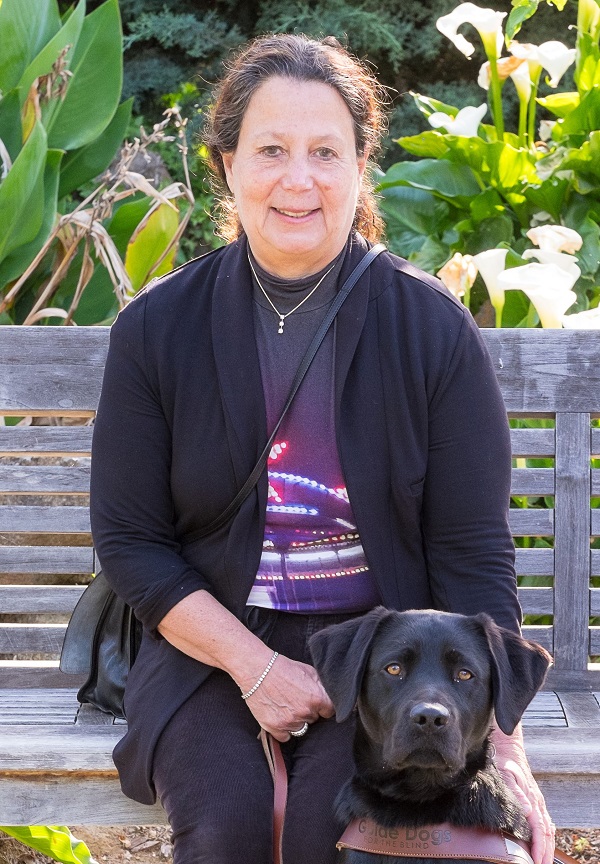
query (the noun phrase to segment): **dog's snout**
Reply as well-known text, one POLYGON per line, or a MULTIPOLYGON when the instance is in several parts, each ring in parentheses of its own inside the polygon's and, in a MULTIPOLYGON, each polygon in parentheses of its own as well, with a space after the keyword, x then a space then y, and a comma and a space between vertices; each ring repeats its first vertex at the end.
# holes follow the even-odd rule
POLYGON ((431 703, 421 702, 412 708, 409 715, 411 721, 415 724, 427 730, 446 726, 450 718, 450 713, 444 706, 438 703, 431 703))

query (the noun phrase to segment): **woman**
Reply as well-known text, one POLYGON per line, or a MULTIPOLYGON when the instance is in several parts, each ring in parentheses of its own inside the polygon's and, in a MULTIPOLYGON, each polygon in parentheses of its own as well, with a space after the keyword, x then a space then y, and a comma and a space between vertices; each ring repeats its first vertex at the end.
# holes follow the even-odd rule
MULTIPOLYGON (((315 630, 382 604, 399 609, 433 606, 464 613, 489 612, 499 624, 518 630, 520 620, 513 566, 513 548, 506 521, 510 466, 506 416, 491 364, 470 315, 437 282, 389 253, 381 254, 354 288, 315 358, 272 449, 268 472, 226 527, 194 543, 185 538, 220 515, 248 477, 280 412, 298 364, 339 287, 380 234, 380 223, 365 175, 383 128, 379 87, 368 71, 333 41, 283 35, 257 39, 236 56, 217 93, 207 137, 216 174, 229 188, 229 245, 187 264, 148 287, 120 314, 114 326, 94 436, 92 484, 93 537, 107 577, 144 623, 144 639, 125 692, 129 731, 114 752, 123 788, 134 799, 151 804, 157 793, 173 827, 176 864, 271 861, 272 783, 257 735, 261 726, 283 743, 290 779, 283 849, 285 864, 333 863, 340 829, 332 814, 332 801, 351 769, 352 722, 336 724, 331 703, 309 661, 305 643, 315 630)), ((536 864, 551 862, 551 825, 528 767, 518 733, 510 740, 495 732, 498 763, 531 813, 536 864)))

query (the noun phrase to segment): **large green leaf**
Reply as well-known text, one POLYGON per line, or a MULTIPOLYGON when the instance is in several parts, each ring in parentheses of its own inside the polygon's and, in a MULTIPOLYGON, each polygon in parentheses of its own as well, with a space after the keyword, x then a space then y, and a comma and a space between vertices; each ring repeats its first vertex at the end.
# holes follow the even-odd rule
POLYGON ((173 268, 177 247, 173 246, 162 262, 157 266, 158 260, 172 241, 179 224, 179 215, 177 211, 167 204, 160 204, 155 210, 146 216, 136 229, 128 245, 125 260, 125 267, 135 291, 139 290, 152 278, 168 272, 173 268))
POLYGON ((0 186, 0 225, 4 226, 0 234, 0 261, 14 249, 35 239, 42 225, 44 209, 43 178, 47 152, 47 143, 46 134, 42 124, 38 121, 5 179, 0 186))
POLYGON ((600 129, 600 87, 596 87, 586 94, 579 105, 565 118, 560 121, 561 127, 564 134, 573 134, 592 131, 600 129))
POLYGON ((534 205, 538 210, 550 213, 556 223, 560 223, 569 187, 569 179, 548 178, 538 186, 527 186, 524 190, 524 194, 528 202, 534 205))
POLYGON ((596 180, 600 180, 600 131, 595 131, 590 134, 589 139, 582 144, 580 148, 573 148, 568 151, 568 155, 563 160, 560 166, 560 170, 572 170, 596 180))
POLYGON ((62 826, 33 826, 0 826, 0 830, 30 847, 64 864, 96 864, 86 844, 73 836, 68 827, 62 826))
POLYGON ((408 152, 414 155, 425 158, 440 158, 448 152, 448 147, 445 141, 445 136, 438 132, 431 130, 415 135, 402 137, 395 140, 399 145, 408 152))
POLYGON ((62 167, 59 191, 60 198, 102 173, 110 164, 125 136, 129 124, 133 102, 133 98, 121 104, 117 110, 108 126, 100 136, 90 144, 67 153, 62 167))
POLYGON ((515 148, 509 144, 498 141, 487 142, 477 137, 470 137, 446 136, 446 140, 452 153, 451 158, 457 160, 457 164, 467 163, 475 173, 480 175, 495 187, 504 190, 512 189, 521 185, 526 182, 539 182, 535 169, 535 165, 529 151, 515 148))
POLYGON ((556 93, 536 100, 540 105, 548 110, 557 117, 564 118, 580 104, 580 94, 576 91, 556 93))
POLYGON ((73 56, 70 69, 73 74, 64 101, 57 101, 53 112, 45 120, 48 131, 49 147, 70 150, 85 146, 93 141, 107 128, 117 109, 122 87, 122 36, 118 0, 107 0, 101 6, 85 18, 73 56))
POLYGON ((27 66, 19 82, 19 86, 21 90, 21 101, 24 102, 31 86, 35 79, 50 72, 61 51, 69 46, 69 50, 66 56, 67 66, 71 67, 76 45, 80 36, 85 14, 85 0, 80 0, 65 24, 42 49, 27 66))
POLYGON ((409 186, 434 192, 443 197, 451 198, 464 197, 469 198, 481 191, 481 187, 472 171, 468 165, 452 163, 445 160, 424 159, 416 162, 403 162, 397 163, 390 168, 379 184, 379 188, 383 189, 396 184, 409 186))
POLYGON ((60 19, 57 0, 4 0, 0 5, 0 91, 5 92, 16 87, 26 67, 41 49, 56 33, 60 28, 60 19))
POLYGON ((398 185, 384 189, 381 204, 381 208, 386 218, 386 223, 389 229, 391 222, 399 230, 407 229, 421 235, 437 234, 442 231, 448 218, 449 208, 447 203, 438 199, 430 192, 406 186, 398 185))
POLYGON ((0 136, 11 157, 12 161, 15 160, 22 146, 22 137, 19 93, 17 89, 13 89, 0 99, 0 136))
POLYGON ((537 10, 540 0, 513 0, 513 8, 507 20, 505 38, 507 46, 513 40, 521 28, 522 24, 528 19, 533 16, 537 10))
POLYGON ((418 250, 410 254, 409 259, 416 266, 425 271, 433 275, 438 272, 450 256, 450 251, 448 247, 437 239, 432 237, 428 237, 418 250))
MULTIPOLYGON (((42 224, 35 238, 28 243, 24 243, 8 254, 0 264, 0 290, 8 283, 18 278, 31 263, 46 241, 54 225, 57 213, 58 188, 61 160, 63 156, 63 151, 49 150, 47 156, 43 179, 43 201, 42 224)), ((34 188, 33 196, 38 195, 39 191, 34 188)), ((38 206, 38 202, 32 202, 32 206, 38 206)))

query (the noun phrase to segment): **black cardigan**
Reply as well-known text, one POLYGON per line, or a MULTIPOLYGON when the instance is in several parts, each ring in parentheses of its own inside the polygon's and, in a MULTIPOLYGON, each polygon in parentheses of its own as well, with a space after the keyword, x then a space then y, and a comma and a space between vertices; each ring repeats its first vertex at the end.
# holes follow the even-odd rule
MULTIPOLYGON (((266 474, 227 528, 193 544, 184 538, 223 511, 251 471, 267 438, 263 392, 253 328, 251 277, 243 238, 185 265, 147 287, 119 315, 113 327, 93 441, 91 508, 93 539, 106 577, 142 620, 145 632, 140 653, 130 674, 125 700, 129 730, 114 752, 125 794, 143 803, 153 803, 152 756, 156 740, 171 716, 209 674, 210 668, 180 652, 158 634, 156 625, 177 602, 198 589, 206 589, 235 614, 241 616, 261 555, 267 492, 266 474)), ((385 251, 358 282, 336 319, 335 412, 339 456, 365 554, 385 605, 397 609, 432 607, 470 614, 485 610, 501 625, 518 631, 520 616, 514 571, 514 550, 507 522, 510 475, 510 444, 505 410, 492 365, 471 315, 438 281, 385 251)), ((340 278, 344 280, 367 249, 364 239, 353 235, 340 278)))

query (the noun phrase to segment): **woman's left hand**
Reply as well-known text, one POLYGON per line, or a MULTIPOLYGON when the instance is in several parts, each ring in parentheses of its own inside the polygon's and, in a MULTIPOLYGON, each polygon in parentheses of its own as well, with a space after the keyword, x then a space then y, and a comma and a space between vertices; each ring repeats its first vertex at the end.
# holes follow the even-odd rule
POLYGON ((507 736, 495 727, 490 738, 496 750, 494 762, 507 785, 523 809, 530 825, 532 833, 531 853, 535 864, 552 864, 555 845, 555 827, 546 808, 543 796, 531 772, 524 747, 520 724, 511 736, 507 736))

